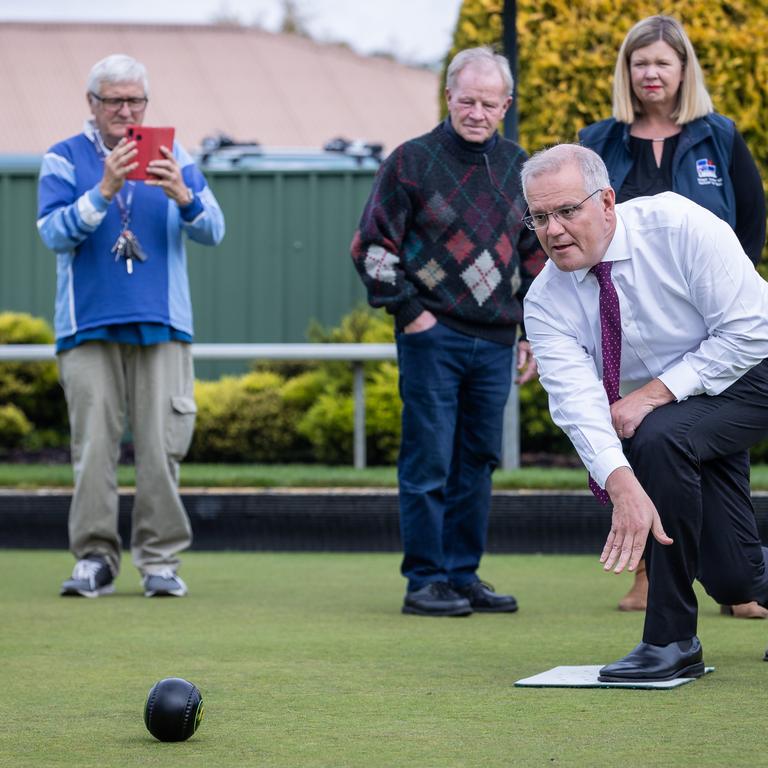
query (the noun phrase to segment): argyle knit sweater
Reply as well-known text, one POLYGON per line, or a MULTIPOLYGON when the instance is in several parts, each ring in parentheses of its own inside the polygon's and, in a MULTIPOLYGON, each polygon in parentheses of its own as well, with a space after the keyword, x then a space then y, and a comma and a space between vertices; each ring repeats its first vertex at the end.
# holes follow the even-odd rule
POLYGON ((462 333, 512 345, 523 316, 523 298, 531 282, 543 266, 546 258, 535 235, 521 221, 526 208, 520 185, 520 169, 527 156, 516 143, 499 137, 487 151, 473 151, 442 122, 435 129, 398 147, 381 165, 352 244, 352 259, 365 284, 371 306, 384 308, 393 315, 399 331, 427 309, 442 323, 462 333))

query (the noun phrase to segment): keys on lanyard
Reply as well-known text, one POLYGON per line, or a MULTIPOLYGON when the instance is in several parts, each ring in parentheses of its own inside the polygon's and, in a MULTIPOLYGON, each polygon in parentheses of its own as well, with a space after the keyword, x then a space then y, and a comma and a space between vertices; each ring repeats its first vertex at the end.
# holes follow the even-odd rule
POLYGON ((134 234, 128 229, 124 229, 119 235, 117 240, 111 250, 115 255, 115 261, 125 258, 127 274, 133 274, 133 260, 136 259, 143 262, 147 258, 134 234))

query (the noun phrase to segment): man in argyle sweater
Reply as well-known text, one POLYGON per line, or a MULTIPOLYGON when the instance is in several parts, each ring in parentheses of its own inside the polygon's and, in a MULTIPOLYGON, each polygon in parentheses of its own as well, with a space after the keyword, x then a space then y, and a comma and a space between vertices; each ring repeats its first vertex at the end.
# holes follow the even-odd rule
MULTIPOLYGON (((409 582, 402 611, 420 615, 459 616, 477 612, 514 612, 518 606, 514 596, 498 594, 476 574, 485 544, 491 493, 491 475, 501 458, 503 412, 511 384, 514 351, 522 316, 522 299, 546 258, 532 232, 522 224, 525 207, 520 186, 520 168, 527 156, 518 145, 497 135, 497 128, 512 100, 512 79, 507 60, 486 47, 462 50, 448 66, 446 94, 449 117, 429 133, 400 145, 381 166, 352 245, 352 258, 366 286, 372 307, 384 307, 395 319, 403 416, 399 463, 400 517, 404 554, 401 571, 409 582)), ((520 338, 517 357, 520 384, 537 373, 527 340, 520 338)))

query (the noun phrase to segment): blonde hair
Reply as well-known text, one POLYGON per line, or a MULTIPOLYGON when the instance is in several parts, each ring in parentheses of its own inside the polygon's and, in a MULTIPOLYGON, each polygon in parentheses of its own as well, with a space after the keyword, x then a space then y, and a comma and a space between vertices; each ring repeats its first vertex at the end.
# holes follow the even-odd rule
POLYGON ((635 51, 661 40, 668 44, 676 53, 683 67, 683 77, 678 94, 677 104, 671 115, 677 124, 682 125, 713 112, 713 104, 704 82, 703 74, 694 49, 680 22, 670 16, 656 15, 641 20, 631 28, 620 47, 614 73, 613 96, 613 116, 620 122, 631 124, 639 116, 643 114, 642 106, 632 90, 630 71, 630 57, 635 51))

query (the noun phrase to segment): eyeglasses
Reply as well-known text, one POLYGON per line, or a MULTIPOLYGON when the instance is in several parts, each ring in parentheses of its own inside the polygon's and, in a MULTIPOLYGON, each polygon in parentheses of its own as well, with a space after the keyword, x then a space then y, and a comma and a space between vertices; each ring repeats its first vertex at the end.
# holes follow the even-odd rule
POLYGON ((119 111, 125 103, 132 112, 139 112, 146 108, 148 101, 148 97, 133 97, 129 98, 109 97, 102 97, 92 92, 91 96, 100 102, 107 111, 119 111))
POLYGON ((575 205, 567 206, 545 213, 538 213, 525 216, 522 220, 525 225, 531 230, 541 229, 547 227, 550 215, 557 221, 565 222, 573 220, 577 215, 584 203, 596 194, 604 190, 600 188, 594 191, 583 200, 575 205))

